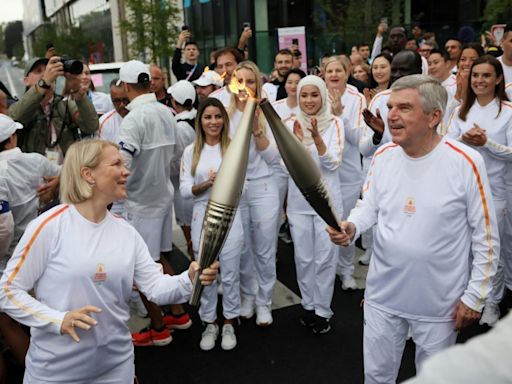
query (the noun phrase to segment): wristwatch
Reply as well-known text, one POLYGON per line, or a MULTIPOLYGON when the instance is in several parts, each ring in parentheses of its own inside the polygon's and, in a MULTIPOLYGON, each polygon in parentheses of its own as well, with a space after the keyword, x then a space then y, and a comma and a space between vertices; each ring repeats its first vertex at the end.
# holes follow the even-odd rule
POLYGON ((51 88, 50 85, 47 84, 44 80, 45 79, 40 79, 37 84, 38 84, 39 87, 45 89, 49 89, 51 88))

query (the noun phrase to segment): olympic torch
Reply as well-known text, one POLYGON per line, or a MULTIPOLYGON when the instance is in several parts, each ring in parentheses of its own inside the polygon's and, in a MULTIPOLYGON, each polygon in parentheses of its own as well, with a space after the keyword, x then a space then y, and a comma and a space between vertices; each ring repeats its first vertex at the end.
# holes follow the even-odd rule
POLYGON ((198 253, 199 257, 200 269, 196 275, 192 295, 189 303, 194 306, 198 306, 203 287, 199 279, 201 270, 211 265, 217 258, 225 242, 235 216, 245 179, 248 161, 249 147, 257 100, 248 96, 243 114, 235 135, 223 157, 221 164, 214 182, 204 218, 198 253))
POLYGON ((336 230, 340 231, 338 216, 333 206, 330 193, 318 167, 300 141, 296 138, 294 134, 288 130, 271 104, 267 99, 263 99, 259 104, 272 131, 280 153, 290 175, 305 198, 318 215, 330 226, 336 230))

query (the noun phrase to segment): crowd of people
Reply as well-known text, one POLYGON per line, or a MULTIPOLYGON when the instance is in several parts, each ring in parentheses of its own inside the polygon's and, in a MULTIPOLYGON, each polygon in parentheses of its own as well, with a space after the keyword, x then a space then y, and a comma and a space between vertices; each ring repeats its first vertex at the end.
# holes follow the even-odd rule
MULTIPOLYGON (((172 342, 171 330, 187 329, 193 323, 182 305, 190 295, 200 256, 201 232, 209 196, 224 155, 238 127, 249 98, 268 99, 287 128, 312 156, 330 193, 330 206, 340 220, 341 232, 329 227, 312 208, 288 173, 264 114, 257 111, 252 125, 248 167, 237 213, 217 262, 200 272, 205 289, 198 314, 204 326, 197 343, 203 351, 214 349, 220 334, 222 350, 236 349, 238 319, 254 319, 259 328, 273 325, 272 294, 276 278, 277 239, 292 243, 303 311, 298 321, 317 335, 329 334, 336 275, 340 276, 342 290, 355 290, 356 239, 361 236, 365 252, 358 262, 369 266, 365 289, 363 350, 365 383, 395 383, 407 335, 416 343, 417 382, 427 383, 430 372, 443 372, 443 361, 426 359, 455 344, 457 332, 475 321, 494 327, 501 317, 499 306, 507 289, 512 291, 512 175, 509 164, 512 153, 512 32, 508 26, 501 41, 490 47, 449 37, 443 47, 415 24, 410 37, 400 25, 389 29, 380 23, 373 44, 361 43, 348 54, 324 55, 318 72, 303 73, 296 48, 279 50, 275 55, 273 80, 268 81, 243 48, 253 32, 246 26, 237 45, 216 50, 209 65, 201 65, 199 48, 187 28, 180 33, 171 68, 178 81, 166 89, 165 70, 134 60, 124 63, 108 95, 95 91, 87 64, 79 76, 66 72, 58 56, 32 59, 24 71, 25 94, 14 104, 0 103, 0 257, 1 261, 0 332, 20 363, 26 364, 24 383, 129 383, 134 377, 133 346, 162 346, 172 342), (178 276, 166 258, 171 250, 173 215, 186 237, 191 266, 178 276), (132 301, 140 315, 150 317, 150 326, 130 335, 126 325, 132 301), (64 92, 55 93, 56 78, 65 77, 64 92), (217 320, 217 305, 221 304, 223 320, 217 320), (20 323, 31 328, 30 339, 20 323)), ((454 362, 459 355, 448 352, 454 362)))

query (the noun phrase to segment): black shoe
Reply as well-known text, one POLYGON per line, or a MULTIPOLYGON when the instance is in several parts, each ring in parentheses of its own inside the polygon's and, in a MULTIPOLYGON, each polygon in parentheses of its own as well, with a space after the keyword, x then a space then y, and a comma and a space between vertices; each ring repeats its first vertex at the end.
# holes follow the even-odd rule
POLYGON ((313 333, 318 335, 328 333, 331 329, 331 327, 328 319, 322 317, 317 315, 315 315, 314 325, 312 328, 313 333))
POLYGON ((306 327, 312 328, 315 324, 315 314, 314 310, 304 310, 304 313, 300 316, 299 320, 300 324, 306 327))

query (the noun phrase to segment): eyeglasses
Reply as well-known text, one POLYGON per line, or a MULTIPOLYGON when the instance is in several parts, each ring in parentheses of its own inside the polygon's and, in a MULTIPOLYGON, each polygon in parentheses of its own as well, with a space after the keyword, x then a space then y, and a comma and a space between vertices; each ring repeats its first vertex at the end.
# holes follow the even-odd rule
POLYGON ((130 100, 127 98, 113 98, 112 101, 115 104, 122 104, 120 103, 126 104, 126 105, 130 103, 130 100))

